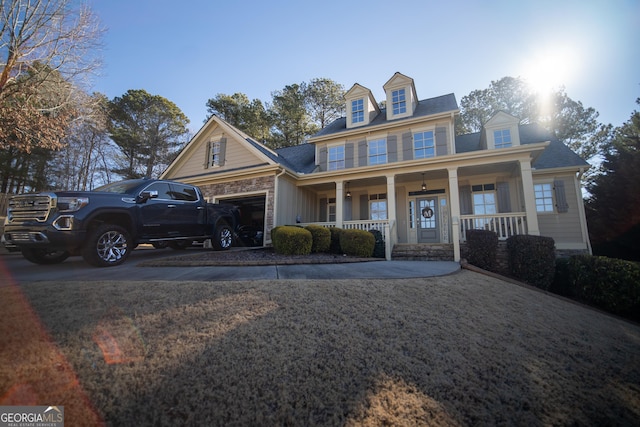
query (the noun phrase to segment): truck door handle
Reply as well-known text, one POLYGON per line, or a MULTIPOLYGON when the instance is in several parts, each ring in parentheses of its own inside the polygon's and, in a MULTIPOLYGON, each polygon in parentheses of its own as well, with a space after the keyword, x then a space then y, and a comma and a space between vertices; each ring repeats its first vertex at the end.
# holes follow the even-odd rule
POLYGON ((202 210, 205 208, 203 206, 199 206, 198 205, 197 210, 202 210))
POLYGON ((177 206, 173 204, 169 204, 168 206, 167 204, 167 208, 174 208, 177 206))

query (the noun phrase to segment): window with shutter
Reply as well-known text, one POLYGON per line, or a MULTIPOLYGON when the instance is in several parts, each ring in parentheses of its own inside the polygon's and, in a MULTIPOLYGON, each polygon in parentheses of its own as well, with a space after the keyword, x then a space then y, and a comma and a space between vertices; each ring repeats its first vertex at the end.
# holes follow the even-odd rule
POLYGON ((553 202, 552 185, 549 183, 545 183, 541 184, 534 184, 534 193, 536 204, 536 211, 541 213, 544 212, 553 212, 553 202))

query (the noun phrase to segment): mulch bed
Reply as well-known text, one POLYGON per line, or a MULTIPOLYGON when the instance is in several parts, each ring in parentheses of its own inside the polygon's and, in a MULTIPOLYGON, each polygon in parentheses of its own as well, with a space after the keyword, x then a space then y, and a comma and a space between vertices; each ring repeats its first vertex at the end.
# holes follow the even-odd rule
POLYGON ((368 258, 326 253, 314 253, 307 255, 286 255, 278 254, 271 248, 234 248, 226 251, 218 251, 195 249, 190 249, 185 253, 160 259, 140 263, 139 266, 150 267, 168 266, 172 267, 181 266, 233 266, 237 265, 244 266, 283 265, 304 264, 328 264, 362 262, 379 261, 384 261, 384 258, 368 258))

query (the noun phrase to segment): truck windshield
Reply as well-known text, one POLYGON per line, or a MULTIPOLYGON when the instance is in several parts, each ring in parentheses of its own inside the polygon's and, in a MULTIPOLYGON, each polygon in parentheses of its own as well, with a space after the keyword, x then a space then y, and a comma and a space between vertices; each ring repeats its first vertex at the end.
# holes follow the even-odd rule
POLYGON ((93 190, 99 192, 107 192, 121 194, 133 194, 138 187, 146 181, 143 180, 125 180, 104 185, 93 190))

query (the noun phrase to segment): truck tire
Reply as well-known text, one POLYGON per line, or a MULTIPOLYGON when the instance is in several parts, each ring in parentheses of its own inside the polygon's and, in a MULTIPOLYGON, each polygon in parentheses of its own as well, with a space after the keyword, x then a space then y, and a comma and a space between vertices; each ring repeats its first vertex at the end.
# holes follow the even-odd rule
POLYGON ((89 232, 86 243, 82 249, 82 255, 85 261, 89 264, 98 267, 103 267, 116 266, 121 264, 127 259, 134 247, 129 232, 125 229, 117 225, 109 224, 103 224, 89 232))
POLYGON ((218 251, 223 250, 227 250, 232 246, 233 242, 233 230, 228 224, 224 222, 219 222, 215 227, 212 239, 211 240, 213 248, 218 251))
POLYGON ((49 265, 61 263, 69 257, 70 253, 66 251, 58 250, 51 251, 46 249, 36 248, 22 248, 21 251, 24 258, 33 263, 43 265, 49 265))

